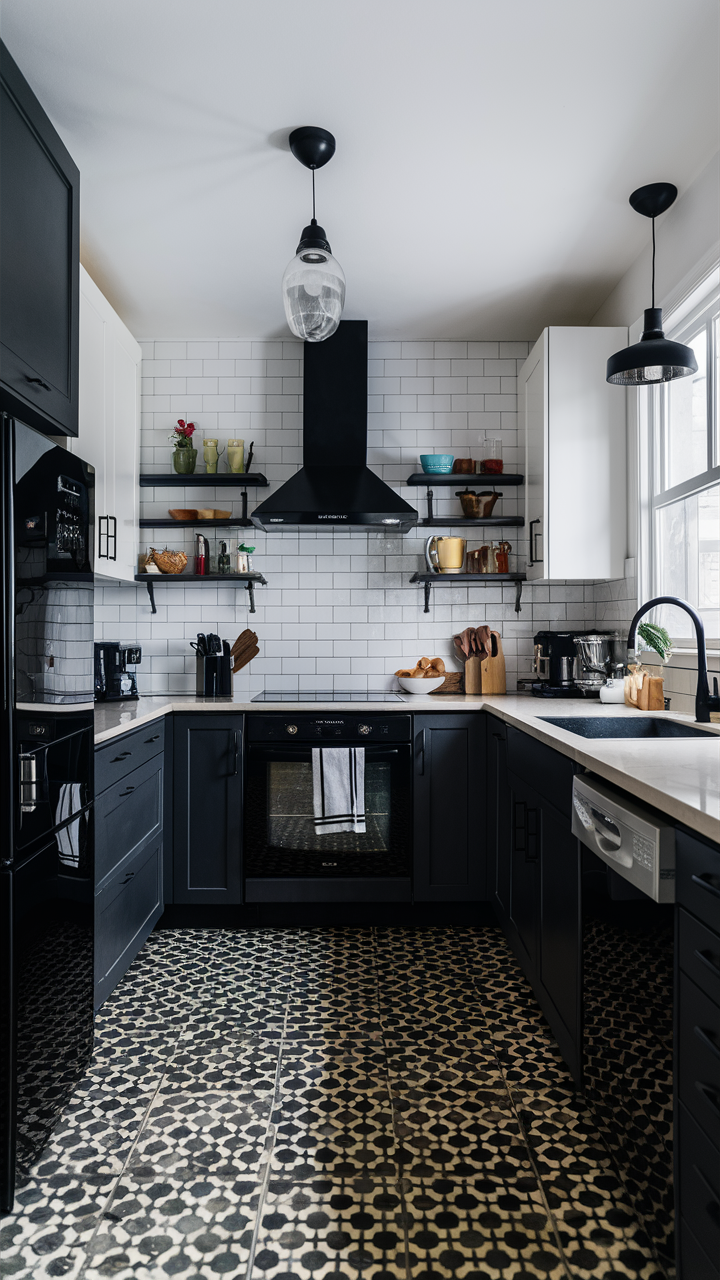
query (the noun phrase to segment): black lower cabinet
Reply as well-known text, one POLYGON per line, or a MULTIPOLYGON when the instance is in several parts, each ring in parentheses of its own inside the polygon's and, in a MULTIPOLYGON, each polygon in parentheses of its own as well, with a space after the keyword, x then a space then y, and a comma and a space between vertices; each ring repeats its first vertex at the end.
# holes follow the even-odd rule
POLYGON ((675 1200, 679 1280, 720 1280, 720 849, 679 828, 676 833, 676 1004, 675 1033, 675 1200))
POLYGON ((513 727, 490 723, 487 730, 489 803, 488 836, 494 868, 493 899, 496 913, 542 1008, 569 1069, 579 1083, 581 1072, 581 981, 580 855, 578 842, 571 833, 572 763, 566 758, 513 727))
POLYGON ((163 912, 163 869, 165 794, 164 721, 156 721, 145 728, 120 737, 96 749, 95 858, 95 1008, 100 1006, 123 976, 163 912))
POLYGON ((414 901, 479 901, 486 898, 485 805, 485 723, 482 715, 456 713, 419 715, 414 716, 414 901))
POLYGON ((243 766, 243 716, 235 713, 207 714, 200 712, 186 715, 175 714, 173 730, 173 901, 178 904, 234 905, 243 902, 242 849, 243 766))

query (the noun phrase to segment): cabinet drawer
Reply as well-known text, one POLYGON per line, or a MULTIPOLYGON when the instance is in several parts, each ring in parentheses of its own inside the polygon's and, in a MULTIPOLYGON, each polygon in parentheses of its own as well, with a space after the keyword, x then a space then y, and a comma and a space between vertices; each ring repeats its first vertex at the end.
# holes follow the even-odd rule
POLYGON ((720 934, 720 850, 678 829, 676 833, 676 900, 716 932, 720 934))
POLYGON ((507 741, 508 768, 569 818, 572 810, 572 784, 574 765, 572 761, 558 752, 512 726, 507 727, 507 741))
POLYGON ((680 1280, 720 1280, 720 1262, 716 1265, 706 1255, 683 1219, 678 1223, 678 1248, 679 1276, 680 1280))
POLYGON ((164 720, 160 719, 95 749, 95 793, 98 797, 103 791, 151 758, 162 752, 164 743, 164 720))
MULTIPOLYGON (((678 1162, 680 1182, 679 1191, 680 1212, 695 1238, 710 1259, 720 1258, 720 1154, 691 1117, 682 1104, 679 1108, 679 1158, 678 1162)), ((691 1280, 692 1273, 685 1271, 686 1280, 691 1280)))
POLYGON ((162 912, 162 839, 143 849, 136 857, 122 867, 95 898, 95 1003, 97 1008, 124 974, 162 912))
POLYGON ((682 973, 679 986, 678 1052, 677 1057, 678 1091, 679 1097, 711 1140, 720 1147, 720 1009, 682 973))
POLYGON ((679 962, 680 968, 691 977, 697 986, 720 1006, 720 936, 698 921, 681 907, 678 912, 678 932, 679 962))
POLYGON ((104 791, 95 803, 95 883, 98 888, 109 874, 146 841, 161 833, 163 825, 163 759, 161 755, 152 759, 104 791))

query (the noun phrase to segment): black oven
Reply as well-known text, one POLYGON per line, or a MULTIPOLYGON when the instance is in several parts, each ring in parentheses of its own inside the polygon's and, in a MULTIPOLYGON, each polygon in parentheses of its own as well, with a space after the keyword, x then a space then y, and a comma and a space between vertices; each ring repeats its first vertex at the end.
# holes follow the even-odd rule
POLYGON ((245 896, 247 902, 312 901, 409 901, 411 897, 412 813, 411 717, 402 713, 383 716, 329 711, 323 714, 300 713, 248 715, 247 723, 247 759, 244 842, 245 896), (365 775, 365 832, 344 831, 316 834, 313 804, 312 750, 321 747, 363 747, 365 775))

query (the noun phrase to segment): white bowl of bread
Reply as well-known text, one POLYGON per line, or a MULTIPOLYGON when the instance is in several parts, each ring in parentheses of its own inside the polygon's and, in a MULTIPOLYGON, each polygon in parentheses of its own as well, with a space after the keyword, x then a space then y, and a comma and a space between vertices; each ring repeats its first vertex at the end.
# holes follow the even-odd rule
POLYGON ((395 673, 401 688, 406 692, 414 695, 429 694, 438 689, 445 682, 445 664, 441 658, 433 658, 421 657, 414 668, 401 669, 395 673))

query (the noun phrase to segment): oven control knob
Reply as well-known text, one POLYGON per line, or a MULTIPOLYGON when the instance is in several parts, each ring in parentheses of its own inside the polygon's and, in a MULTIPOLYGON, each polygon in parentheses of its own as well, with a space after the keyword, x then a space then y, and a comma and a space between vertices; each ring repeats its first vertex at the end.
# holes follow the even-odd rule
POLYGON ((298 729, 297 725, 293 724, 289 724, 285 726, 287 733, 293 735, 297 733, 298 729))
POLYGON ((368 735, 372 730, 372 726, 365 724, 360 724, 358 727, 359 734, 364 735, 368 735))

